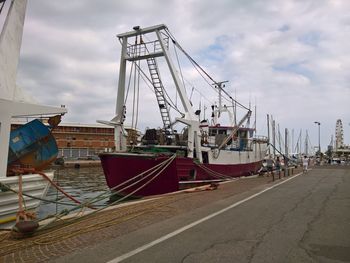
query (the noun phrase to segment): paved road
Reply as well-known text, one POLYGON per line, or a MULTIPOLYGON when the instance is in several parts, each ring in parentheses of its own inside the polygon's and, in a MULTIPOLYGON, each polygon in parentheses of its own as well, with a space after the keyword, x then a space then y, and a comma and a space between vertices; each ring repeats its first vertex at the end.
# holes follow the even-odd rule
POLYGON ((230 197, 191 212, 177 216, 165 221, 157 223, 80 252, 60 258, 56 262, 106 262, 114 259, 114 262, 142 262, 268 262, 350 262, 350 169, 323 169, 314 169, 307 174, 298 176, 236 206, 237 197, 230 197), (198 221, 223 209, 228 210, 199 223, 198 221), (185 226, 189 226, 187 230, 175 232, 185 226), (198 222, 192 228, 188 225, 194 222, 198 222), (157 240, 155 244, 151 242, 157 240))

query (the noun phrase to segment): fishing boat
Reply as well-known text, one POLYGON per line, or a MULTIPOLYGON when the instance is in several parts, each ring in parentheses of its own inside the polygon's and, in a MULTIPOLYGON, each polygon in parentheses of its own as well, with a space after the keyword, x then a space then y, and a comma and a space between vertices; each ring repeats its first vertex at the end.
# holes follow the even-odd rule
MULTIPOLYGON (((233 99, 224 88, 227 81, 215 81, 180 45, 164 24, 146 28, 134 27, 132 31, 117 35, 121 44, 121 53, 116 110, 116 116, 110 121, 97 121, 105 124, 113 126, 115 131, 115 149, 111 152, 107 152, 99 154, 107 183, 110 189, 119 195, 130 195, 138 197, 163 194, 176 191, 187 185, 206 184, 254 174, 260 169, 267 150, 267 138, 255 135, 256 128, 250 125, 252 110, 233 99), (134 89, 132 102, 138 106, 129 106, 129 112, 137 112, 139 107, 140 99, 138 86, 141 78, 148 82, 155 96, 162 123, 162 128, 147 128, 140 143, 135 140, 132 131, 127 132, 124 126, 127 121, 127 101, 131 82, 138 87, 134 89), (181 67, 176 67, 174 61, 179 62, 176 51, 176 60, 173 59, 174 51, 171 55, 171 45, 183 54, 206 81, 218 95, 217 102, 210 106, 212 110, 211 119, 205 118, 205 107, 202 115, 202 106, 198 110, 194 107, 193 98, 186 89, 181 67), (164 81, 159 65, 167 65, 168 72, 171 77, 164 81), (244 115, 237 121, 237 107, 244 109, 244 115), (127 78, 127 64, 131 64, 129 72, 139 75, 127 78), (171 92, 167 87, 175 87, 176 94, 171 98, 171 92), (179 98, 181 103, 178 107, 173 101, 175 96, 179 98), (232 105, 228 106, 223 102, 226 98, 232 105), (177 117, 171 119, 172 112, 178 113, 177 117)), ((132 114, 131 126, 136 129, 137 117, 132 114)), ((149 120, 153 120, 155 116, 149 115, 149 120)))
POLYGON ((52 171, 42 172, 57 156, 57 145, 49 127, 37 119, 49 119, 49 124, 57 125, 57 121, 67 110, 63 107, 54 107, 37 104, 22 91, 16 84, 16 77, 21 45, 27 0, 14 0, 8 1, 0 0, 0 15, 6 15, 2 29, 0 39, 0 160, 0 228, 6 228, 13 225, 17 220, 26 220, 33 217, 33 214, 40 204, 40 199, 44 197, 50 186, 50 181, 54 175, 52 171), (11 123, 16 118, 24 118, 31 121, 17 129, 11 131, 11 123))

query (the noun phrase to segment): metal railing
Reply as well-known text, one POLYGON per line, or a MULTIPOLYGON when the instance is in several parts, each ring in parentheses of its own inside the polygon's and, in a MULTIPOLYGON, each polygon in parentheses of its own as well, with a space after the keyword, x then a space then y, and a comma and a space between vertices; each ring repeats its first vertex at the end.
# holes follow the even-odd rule
MULTIPOLYGON (((130 58, 135 58, 144 56, 156 53, 162 52, 162 48, 159 40, 154 40, 156 41, 152 41, 128 45, 127 50, 127 54, 128 54, 130 58)), ((166 48, 168 49, 169 45, 169 37, 165 37, 164 40, 166 48)))

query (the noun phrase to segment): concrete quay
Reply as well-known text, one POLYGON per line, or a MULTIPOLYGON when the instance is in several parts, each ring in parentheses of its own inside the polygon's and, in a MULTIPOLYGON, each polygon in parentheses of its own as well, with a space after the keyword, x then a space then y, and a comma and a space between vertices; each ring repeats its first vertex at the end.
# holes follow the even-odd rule
POLYGON ((293 175, 272 181, 271 177, 260 177, 240 179, 227 183, 221 184, 217 190, 186 191, 130 204, 98 213, 70 224, 63 224, 49 231, 39 233, 29 238, 18 240, 14 239, 7 233, 1 233, 0 262, 178 262, 350 262, 350 166, 315 167, 306 174, 298 174, 296 170, 293 175))

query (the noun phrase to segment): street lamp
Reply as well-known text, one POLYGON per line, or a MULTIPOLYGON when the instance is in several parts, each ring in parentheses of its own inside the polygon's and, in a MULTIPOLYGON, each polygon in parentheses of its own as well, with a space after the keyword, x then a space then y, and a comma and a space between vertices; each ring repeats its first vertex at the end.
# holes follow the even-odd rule
POLYGON ((319 155, 321 155, 321 151, 320 140, 320 127, 321 123, 317 121, 313 122, 318 125, 318 140, 319 144, 318 142, 319 155))

